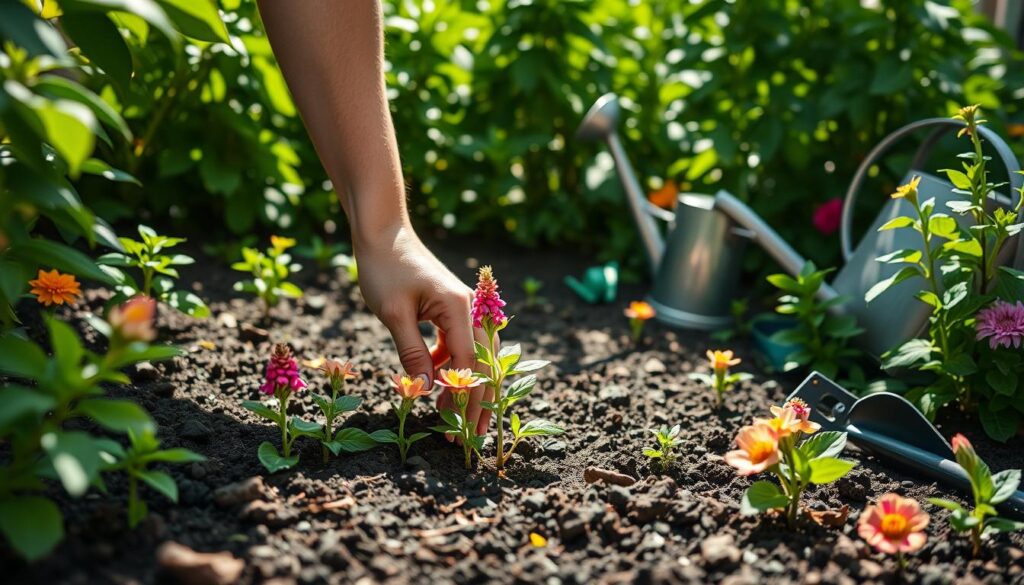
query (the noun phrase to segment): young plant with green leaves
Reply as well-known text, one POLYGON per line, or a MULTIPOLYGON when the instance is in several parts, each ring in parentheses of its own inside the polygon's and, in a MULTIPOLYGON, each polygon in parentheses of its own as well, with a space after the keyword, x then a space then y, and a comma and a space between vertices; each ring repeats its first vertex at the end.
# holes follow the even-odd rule
POLYGON ((664 426, 659 429, 651 431, 657 440, 658 448, 643 448, 643 455, 660 463, 662 470, 666 469, 677 459, 676 449, 682 442, 680 435, 682 426, 678 424, 670 428, 664 426))
POLYGON ((318 235, 314 234, 308 239, 309 245, 300 245, 295 248, 295 254, 301 257, 314 261, 318 269, 322 271, 334 265, 335 260, 344 255, 349 250, 348 246, 341 242, 331 243, 327 243, 318 235))
POLYGON ((417 398, 430 395, 430 389, 426 384, 426 379, 422 376, 414 378, 408 376, 396 375, 392 379, 394 389, 400 398, 400 403, 391 405, 398 419, 398 428, 397 432, 387 429, 375 431, 372 436, 377 442, 397 444, 399 451, 401 463, 405 464, 409 447, 414 443, 430 435, 425 432, 418 432, 406 437, 405 428, 405 422, 414 405, 417 398))
POLYGON ((544 285, 543 281, 531 276, 527 276, 522 282, 522 289, 526 297, 526 308, 531 309, 536 307, 546 302, 546 299, 539 294, 544 285))
POLYGON ((301 269, 300 265, 293 263, 290 255, 286 251, 295 245, 295 239, 271 236, 271 247, 264 252, 248 247, 242 249, 243 261, 232 264, 232 269, 250 274, 252 278, 236 282, 234 286, 235 291, 253 293, 263 301, 264 314, 268 315, 271 308, 277 305, 281 297, 300 298, 303 293, 299 286, 287 280, 291 274, 301 269))
POLYGON ((952 215, 938 209, 934 198, 923 198, 919 192, 920 176, 899 187, 892 197, 909 205, 913 215, 897 216, 879 230, 912 229, 920 235, 921 247, 902 249, 877 259, 881 262, 903 265, 896 273, 876 284, 865 295, 869 303, 897 284, 912 278, 920 278, 924 288, 915 296, 930 309, 928 337, 912 339, 882 356, 885 368, 908 368, 927 373, 933 380, 909 391, 907 396, 929 417, 954 400, 967 410, 977 410, 984 429, 993 438, 1004 442, 1016 433, 1024 415, 1024 391, 1019 381, 1024 374, 1024 362, 1016 351, 995 351, 1000 344, 995 338, 1011 340, 1024 336, 1024 306, 1019 319, 1010 311, 998 326, 990 327, 984 307, 995 308, 1024 299, 1024 273, 997 263, 1008 243, 1024 229, 1020 220, 1023 200, 1020 195, 1009 205, 996 194, 1001 185, 990 180, 980 129, 984 121, 977 106, 963 107, 955 117, 964 124, 958 135, 969 137, 973 150, 960 155, 962 169, 947 169, 943 171, 955 188, 953 192, 960 196, 944 203, 952 215), (977 341, 992 336, 990 351, 977 341))
MULTIPOLYGON (((105 385, 130 383, 122 369, 137 362, 167 359, 181 354, 177 347, 148 345, 156 337, 152 324, 156 301, 140 296, 112 309, 106 321, 93 317, 92 326, 109 341, 103 354, 86 349, 71 326, 53 317, 44 317, 53 354, 49 357, 39 346, 11 331, 0 337, 0 374, 10 377, 0 385, 0 442, 6 454, 0 465, 0 531, 14 550, 30 560, 47 555, 63 537, 63 516, 51 494, 54 480, 72 499, 81 497, 92 487, 105 491, 103 473, 140 469, 131 462, 132 453, 111 438, 86 429, 81 422, 89 420, 108 433, 140 437, 155 432, 155 423, 144 409, 130 400, 107 398, 105 385)), ((129 517, 134 522, 144 514, 136 493, 130 495, 129 517)), ((154 478, 162 486, 166 484, 159 475, 137 476, 154 478)))
POLYGON ((772 419, 756 419, 754 424, 742 428, 736 438, 738 449, 724 454, 725 462, 736 469, 739 476, 749 476, 765 472, 773 474, 778 478, 779 484, 764 480, 755 481, 747 490, 742 499, 741 514, 752 515, 771 510, 782 510, 792 528, 798 520, 800 496, 808 486, 832 483, 845 475, 855 466, 854 462, 838 458, 846 443, 847 433, 830 431, 818 432, 821 426, 809 420, 810 410, 808 404, 794 398, 781 407, 771 406, 772 419), (814 435, 801 441, 802 435, 814 435))
POLYGON ((294 393, 307 387, 307 383, 299 374, 297 362, 293 356, 290 348, 284 344, 276 344, 266 370, 264 383, 260 386, 260 392, 274 397, 276 401, 276 409, 260 401, 244 400, 242 406, 256 414, 273 422, 279 427, 281 434, 281 452, 268 441, 261 442, 257 454, 259 459, 270 474, 296 466, 299 460, 299 454, 292 454, 293 443, 301 436, 305 436, 320 440, 322 429, 319 424, 306 421, 297 416, 289 417, 287 412, 289 400, 294 393))
POLYGON ((864 331, 857 325, 855 316, 831 313, 832 308, 842 305, 846 299, 838 296, 825 301, 819 300, 818 293, 826 278, 834 269, 817 270, 813 262, 807 261, 796 278, 781 273, 768 276, 767 280, 782 292, 775 312, 795 319, 794 326, 774 333, 770 339, 776 343, 795 346, 795 350, 787 356, 783 370, 788 372, 799 368, 818 371, 830 378, 836 379, 840 373, 849 378, 861 381, 864 377, 859 361, 863 356, 862 352, 848 345, 850 341, 864 331))
POLYGON ((708 374, 697 372, 688 374, 689 379, 699 381, 715 391, 716 407, 722 407, 725 393, 732 390, 735 386, 752 378, 751 374, 743 372, 730 372, 730 368, 741 363, 741 359, 734 356, 734 352, 730 350, 708 350, 706 354, 712 373, 708 374))
POLYGON ((999 517, 995 506, 1004 502, 1014 495, 1021 481, 1021 469, 1012 469, 992 474, 987 464, 980 458, 967 438, 960 433, 953 437, 952 444, 957 462, 969 478, 975 509, 970 510, 951 500, 939 498, 928 498, 931 504, 953 511, 948 521, 955 532, 970 532, 973 554, 976 558, 981 552, 983 539, 997 533, 1014 531, 1024 529, 1024 522, 1016 521, 999 517))
POLYGON ((493 412, 496 420, 496 467, 500 472, 521 441, 531 436, 552 436, 564 433, 564 429, 550 421, 539 419, 523 423, 517 415, 512 414, 510 420, 512 443, 505 450, 504 418, 513 404, 529 395, 537 384, 536 376, 532 373, 551 364, 545 360, 522 360, 522 350, 519 344, 499 347, 497 334, 506 327, 510 319, 503 312, 504 302, 500 297, 497 281, 490 266, 483 266, 479 271, 472 309, 473 326, 484 330, 488 344, 475 343, 477 361, 489 369, 489 373, 478 375, 493 391, 493 401, 482 402, 483 408, 493 412), (513 381, 506 389, 505 382, 513 376, 523 376, 513 381))
POLYGON ((351 363, 343 363, 328 359, 320 367, 320 371, 327 377, 331 393, 330 397, 313 393, 313 399, 324 416, 325 422, 321 427, 319 439, 321 443, 323 463, 327 464, 330 452, 336 455, 342 452, 358 452, 373 448, 377 442, 366 432, 357 428, 346 428, 335 431, 334 427, 339 416, 344 413, 356 410, 362 402, 361 398, 342 394, 348 380, 355 378, 351 363))
POLYGON ((203 301, 193 292, 174 289, 174 280, 180 278, 176 266, 194 264, 194 258, 183 254, 165 253, 169 249, 186 241, 185 239, 159 235, 149 226, 139 225, 138 230, 141 241, 125 237, 118 238, 125 252, 110 252, 98 258, 97 262, 118 281, 116 300, 130 298, 140 294, 154 298, 190 316, 201 318, 209 317, 210 311, 203 301), (118 268, 135 268, 141 273, 141 284, 130 275, 118 268))
POLYGON ((432 427, 433 430, 458 439, 464 452, 464 463, 466 469, 472 469, 472 457, 474 452, 479 459, 484 437, 476 434, 475 423, 468 418, 467 411, 471 391, 485 381, 468 368, 460 369, 440 369, 435 382, 446 389, 450 393, 455 409, 449 409, 441 408, 440 413, 443 424, 432 427))

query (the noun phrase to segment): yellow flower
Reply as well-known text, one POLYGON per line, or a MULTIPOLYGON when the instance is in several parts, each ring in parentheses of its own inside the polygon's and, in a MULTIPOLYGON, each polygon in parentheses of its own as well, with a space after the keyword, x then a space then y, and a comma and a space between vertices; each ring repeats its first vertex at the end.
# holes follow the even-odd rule
POLYGON ((472 370, 468 368, 460 369, 441 369, 438 373, 437 384, 448 388, 452 393, 465 393, 482 383, 482 379, 474 377, 472 370))
POLYGON ((732 366, 738 365, 742 361, 738 358, 734 358, 734 352, 731 350, 719 351, 721 350, 708 350, 706 354, 713 370, 717 373, 724 373, 732 366))
POLYGON ((421 376, 413 378, 408 376, 395 375, 392 377, 394 390, 405 400, 413 400, 422 396, 428 396, 431 390, 425 386, 426 378, 421 376))
POLYGON ((628 308, 624 310, 624 315, 631 320, 636 320, 645 321, 654 317, 656 313, 655 309, 647 303, 643 301, 632 301, 628 308))
POLYGON ((287 249, 296 245, 296 240, 291 238, 284 237, 273 235, 271 237, 271 244, 274 249, 279 251, 283 251, 287 249))
POLYGON ((36 296, 39 303, 48 306, 74 303, 81 294, 80 286, 74 275, 60 273, 55 269, 48 273, 39 269, 37 279, 28 281, 32 288, 30 292, 36 296))
POLYGON ((914 176, 907 184, 899 186, 896 192, 891 194, 891 199, 907 199, 912 205, 917 206, 918 188, 921 178, 920 176, 914 176))

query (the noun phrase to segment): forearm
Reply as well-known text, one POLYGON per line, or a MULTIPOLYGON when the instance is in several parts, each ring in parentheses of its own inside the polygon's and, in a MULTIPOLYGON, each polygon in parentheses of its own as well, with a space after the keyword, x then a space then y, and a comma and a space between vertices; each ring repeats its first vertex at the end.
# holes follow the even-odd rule
POLYGON ((381 8, 378 0, 259 0, 259 8, 277 59, 320 158, 336 189, 351 226, 355 245, 371 240, 408 225, 404 185, 393 125, 388 107, 383 74, 383 34, 381 8))

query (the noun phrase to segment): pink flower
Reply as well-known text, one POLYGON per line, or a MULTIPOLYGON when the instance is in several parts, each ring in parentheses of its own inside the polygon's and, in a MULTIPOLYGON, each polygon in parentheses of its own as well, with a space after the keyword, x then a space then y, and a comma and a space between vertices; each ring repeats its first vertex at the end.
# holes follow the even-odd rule
POLYGON ((858 522, 858 533, 867 543, 883 553, 888 554, 911 552, 918 550, 924 545, 927 537, 924 531, 929 522, 930 516, 921 510, 919 504, 914 500, 891 492, 880 497, 876 505, 867 507, 861 515, 858 522))
POLYGON ((812 221, 813 225, 817 231, 823 235, 830 235, 839 229, 842 215, 843 200, 839 198, 833 198, 818 206, 814 211, 812 221))
POLYGON ((472 308, 473 326, 481 329, 484 325, 484 317, 488 318, 492 326, 498 327, 504 324, 507 318, 502 309, 506 303, 500 298, 498 284, 493 275, 491 266, 484 266, 479 269, 477 286, 474 295, 472 308))
POLYGON ((958 433, 953 437, 951 442, 954 453, 955 453, 965 448, 968 449, 973 450, 973 447, 969 440, 962 434, 958 433))
POLYGON ((820 425, 809 420, 811 410, 808 404, 800 398, 795 398, 786 402, 783 407, 773 406, 770 409, 773 415, 778 418, 782 417, 786 410, 791 411, 795 422, 787 428, 791 430, 811 434, 821 429, 820 425))
POLYGON ((991 350, 1000 346, 1020 348, 1024 335, 1024 303, 1018 301, 1014 304, 1005 301, 997 300, 988 307, 979 311, 976 316, 976 328, 978 341, 988 338, 991 350))
POLYGON ((260 391, 266 394, 274 394, 277 389, 284 388, 290 391, 296 391, 304 388, 308 385, 299 375, 297 362, 292 355, 290 348, 284 344, 276 344, 270 361, 267 366, 264 383, 260 386, 260 391))
POLYGON ((725 454, 724 459, 726 463, 737 469, 737 474, 741 476, 747 476, 762 472, 778 462, 780 456, 778 446, 779 436, 771 426, 763 423, 755 423, 754 425, 743 427, 736 438, 736 442, 739 449, 731 451, 725 454))
POLYGON ((414 400, 422 396, 427 396, 432 392, 430 388, 426 386, 426 380, 425 376, 413 377, 398 375, 394 375, 392 379, 395 391, 405 400, 414 400))

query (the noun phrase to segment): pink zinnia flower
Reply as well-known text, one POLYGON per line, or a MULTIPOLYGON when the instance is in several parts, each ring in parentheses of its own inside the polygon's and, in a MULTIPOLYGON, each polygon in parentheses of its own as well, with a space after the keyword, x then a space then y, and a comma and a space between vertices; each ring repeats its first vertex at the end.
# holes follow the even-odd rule
POLYGON ((813 213, 812 223, 816 230, 823 235, 830 235, 839 229, 842 215, 843 200, 839 198, 833 198, 818 206, 813 213))
POLYGON ((292 355, 290 348, 284 344, 276 344, 270 361, 266 369, 265 382, 260 386, 260 391, 266 394, 274 394, 277 389, 286 388, 290 391, 296 391, 306 387, 307 383, 303 380, 299 374, 297 362, 292 355))
POLYGON ((919 504, 914 500, 891 492, 880 497, 876 505, 867 507, 861 515, 858 522, 858 534, 870 545, 874 547, 880 552, 887 554, 903 553, 916 551, 924 545, 927 537, 924 531, 929 522, 929 515, 921 510, 919 504))
POLYGON ((989 339, 990 348, 995 349, 1000 346, 1020 348, 1024 335, 1024 303, 1018 301, 1014 304, 1005 301, 997 300, 988 307, 979 311, 976 316, 976 322, 977 340, 989 339))
POLYGON ((502 309, 506 303, 500 298, 498 284, 493 275, 491 266, 484 266, 479 269, 477 286, 474 295, 472 308, 473 326, 481 329, 484 325, 483 321, 485 317, 489 319, 492 325, 496 327, 503 325, 507 319, 502 309))

